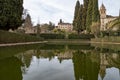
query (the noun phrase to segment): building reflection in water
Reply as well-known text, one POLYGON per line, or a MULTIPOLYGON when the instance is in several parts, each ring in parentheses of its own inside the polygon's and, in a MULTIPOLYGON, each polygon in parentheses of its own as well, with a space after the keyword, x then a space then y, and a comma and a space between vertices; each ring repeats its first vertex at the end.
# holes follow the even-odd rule
POLYGON ((22 71, 24 75, 25 74, 26 74, 31 64, 32 59, 33 61, 33 56, 37 56, 35 57, 39 60, 38 61, 41 59, 46 59, 46 57, 50 61, 56 57, 57 57, 60 63, 62 63, 62 61, 70 59, 73 63, 74 71, 75 80, 98 80, 99 75, 101 79, 99 80, 104 80, 104 79, 106 76, 106 69, 109 68, 114 67, 120 70, 120 54, 117 54, 120 52, 105 52, 98 50, 94 49, 96 48, 91 49, 90 47, 86 46, 86 49, 84 45, 84 49, 79 49, 81 46, 79 47, 78 45, 78 49, 72 49, 71 50, 69 46, 63 46, 65 47, 61 49, 59 46, 59 49, 47 49, 45 46, 45 49, 43 48, 27 50, 28 51, 21 52, 13 57, 8 58, 1 60, 0 61, 0 74, 1 78, 0 79, 5 80, 22 80, 22 71), (9 77, 6 77, 7 76, 9 77))
POLYGON ((32 57, 33 56, 36 56, 38 58, 48 58, 50 60, 54 59, 54 58, 56 55, 58 59, 61 64, 63 60, 73 59, 72 60, 74 68, 74 72, 75 80, 98 80, 98 76, 100 76, 102 80, 103 80, 106 75, 106 69, 108 68, 115 67, 119 69, 120 69, 120 54, 114 53, 101 53, 101 51, 93 50, 95 49, 91 50, 72 50, 67 47, 67 49, 65 46, 65 50, 33 50, 25 52, 24 56, 23 57, 27 59, 23 59, 26 61, 22 61, 26 64, 30 64, 32 57), (26 60, 31 60, 29 61, 26 60), (30 56, 31 54, 32 56, 30 56))

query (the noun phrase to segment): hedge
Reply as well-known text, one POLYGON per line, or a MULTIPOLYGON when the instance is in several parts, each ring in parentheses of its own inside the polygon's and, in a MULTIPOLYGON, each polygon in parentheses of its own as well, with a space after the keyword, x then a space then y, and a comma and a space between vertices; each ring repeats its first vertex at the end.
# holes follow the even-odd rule
POLYGON ((6 31, 4 31, 0 30, 0 43, 13 43, 26 42, 32 42, 44 40, 42 38, 38 37, 25 34, 13 33, 6 31))
POLYGON ((45 39, 65 39, 65 35, 63 34, 57 34, 47 33, 38 34, 41 35, 39 36, 45 39))
POLYGON ((68 39, 89 39, 94 38, 94 35, 92 34, 69 34, 68 39))

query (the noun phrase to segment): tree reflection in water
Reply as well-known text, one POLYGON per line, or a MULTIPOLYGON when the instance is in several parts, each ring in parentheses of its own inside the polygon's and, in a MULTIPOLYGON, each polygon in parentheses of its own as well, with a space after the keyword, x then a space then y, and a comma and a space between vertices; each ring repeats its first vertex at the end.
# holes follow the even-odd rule
POLYGON ((0 60, 0 80, 22 80, 23 76, 22 78, 22 73, 21 68, 22 64, 20 60, 18 58, 14 57, 9 57, 11 58, 7 58, 0 60))
POLYGON ((19 54, 16 54, 15 57, 13 57, 2 59, 0 61, 0 80, 22 80, 22 72, 26 74, 30 66, 33 59, 33 57, 35 57, 39 60, 43 59, 47 59, 50 61, 54 59, 55 59, 56 56, 58 60, 62 65, 62 61, 70 59, 71 60, 72 60, 74 70, 74 74, 75 80, 98 80, 98 77, 100 76, 101 79, 99 79, 100 80, 105 78, 106 76, 106 69, 113 67, 114 67, 120 70, 120 56, 119 51, 115 51, 110 49, 100 48, 96 48, 92 46, 89 45, 91 44, 85 45, 55 45, 55 46, 51 44, 52 45, 44 45, 40 47, 37 46, 36 49, 34 45, 34 49, 29 49, 28 47, 26 51, 24 50, 23 52, 20 50, 19 54))

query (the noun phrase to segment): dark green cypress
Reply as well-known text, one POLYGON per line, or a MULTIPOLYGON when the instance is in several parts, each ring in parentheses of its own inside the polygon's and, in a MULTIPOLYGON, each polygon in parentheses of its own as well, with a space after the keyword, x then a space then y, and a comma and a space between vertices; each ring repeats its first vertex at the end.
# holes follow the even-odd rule
POLYGON ((96 22, 100 21, 100 16, 98 6, 98 0, 93 0, 93 4, 92 17, 92 22, 96 22))
POLYGON ((78 31, 77 29, 78 33, 84 30, 82 29, 84 28, 83 25, 83 5, 80 5, 79 11, 79 15, 77 19, 77 23, 78 31))
POLYGON ((79 14, 80 3, 79 0, 77 0, 75 8, 74 17, 73 24, 73 28, 74 30, 78 30, 77 21, 79 14))
POLYGON ((89 33, 90 31, 90 27, 92 24, 92 17, 93 5, 93 0, 89 0, 88 8, 87 12, 86 25, 87 28, 86 28, 89 33))
POLYGON ((82 13, 82 29, 85 30, 86 28, 86 12, 87 12, 83 6, 82 13))
POLYGON ((23 0, 0 0, 0 29, 6 30, 13 29, 17 29, 20 25, 21 27, 22 22, 21 18, 22 20, 23 6, 23 0))
POLYGON ((84 12, 83 17, 83 21, 82 19, 83 23, 83 27, 85 31, 86 27, 86 22, 87 12, 89 1, 90 0, 84 0, 84 4, 82 5, 84 5, 83 14, 84 12))

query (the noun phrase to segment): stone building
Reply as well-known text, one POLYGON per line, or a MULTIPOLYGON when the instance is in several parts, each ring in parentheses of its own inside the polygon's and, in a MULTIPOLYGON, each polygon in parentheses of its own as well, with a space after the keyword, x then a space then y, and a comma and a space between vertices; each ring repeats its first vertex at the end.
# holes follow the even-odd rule
POLYGON ((25 21, 22 25, 22 26, 17 29, 17 32, 22 32, 23 33, 24 32, 26 34, 33 34, 37 33, 37 29, 39 29, 37 27, 33 27, 33 26, 30 15, 28 13, 25 19, 25 21))
POLYGON ((101 31, 105 31, 110 28, 105 25, 111 21, 115 20, 117 17, 115 16, 107 15, 106 13, 106 9, 103 3, 100 8, 100 16, 101 24, 100 29, 101 31))
POLYGON ((57 29, 66 30, 64 31, 71 32, 73 29, 73 25, 70 23, 64 23, 61 19, 60 22, 58 24, 57 29))

